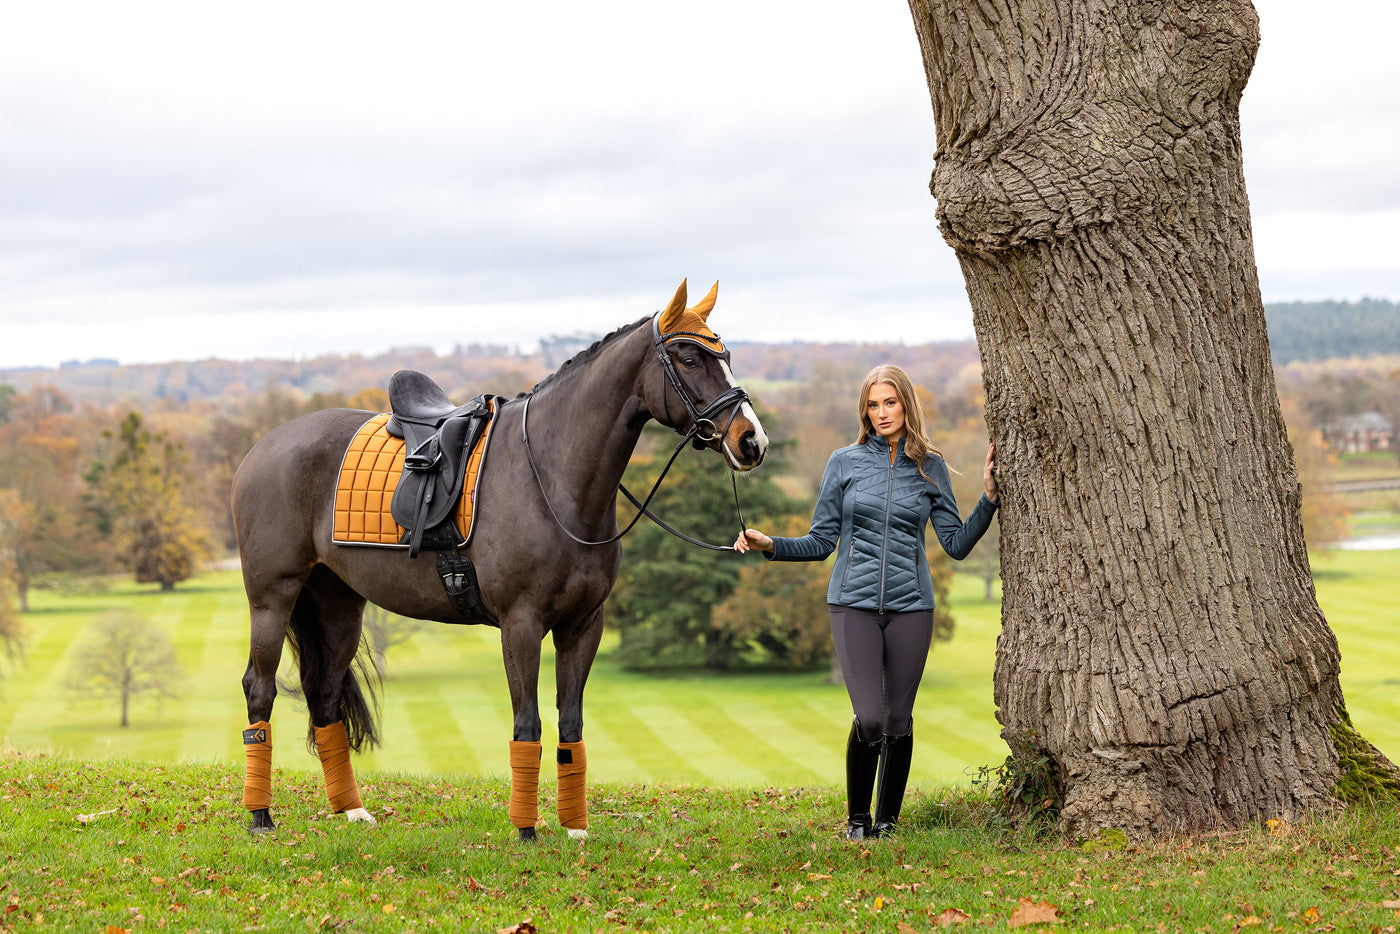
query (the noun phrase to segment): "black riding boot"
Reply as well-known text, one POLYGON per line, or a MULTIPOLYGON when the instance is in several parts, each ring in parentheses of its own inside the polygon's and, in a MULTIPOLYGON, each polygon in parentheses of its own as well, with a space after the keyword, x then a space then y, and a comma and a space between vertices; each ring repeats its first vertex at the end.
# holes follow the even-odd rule
POLYGON ((846 836, 848 840, 863 840, 871 835, 872 821, 870 811, 873 784, 875 780, 881 747, 879 741, 867 742, 861 735, 859 722, 853 720, 846 752, 846 767, 848 802, 848 824, 846 836))
POLYGON ((899 736, 884 736, 879 761, 879 772, 876 784, 876 802, 872 832, 875 837, 889 836, 895 830, 907 782, 912 756, 912 728, 909 733, 899 736))

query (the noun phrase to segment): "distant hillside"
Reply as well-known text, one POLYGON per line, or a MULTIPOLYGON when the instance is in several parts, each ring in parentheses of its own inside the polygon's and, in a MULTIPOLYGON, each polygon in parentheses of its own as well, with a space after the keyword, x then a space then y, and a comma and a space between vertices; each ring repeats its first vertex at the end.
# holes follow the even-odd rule
MULTIPOLYGON (((114 360, 75 361, 58 368, 0 369, 0 383, 25 391, 39 385, 52 386, 75 400, 101 405, 166 403, 175 405, 245 398, 273 386, 300 396, 347 397, 368 388, 384 388, 393 371, 407 367, 430 373, 452 396, 464 399, 484 390, 509 395, 525 390, 598 335, 575 335, 543 339, 537 352, 521 354, 503 347, 470 345, 441 356, 426 348, 399 348, 375 355, 326 356, 299 360, 230 361, 217 359, 124 367, 114 360)), ((971 340, 930 344, 778 343, 736 345, 736 370, 740 378, 774 383, 803 382, 817 373, 846 379, 880 361, 900 363, 937 396, 975 380, 979 360, 976 343, 971 340)), ((1387 300, 1366 299, 1352 303, 1333 301, 1270 304, 1265 308, 1274 365, 1339 358, 1400 355, 1400 305, 1387 300)))
POLYGON ((1400 306, 1388 300, 1364 298, 1357 302, 1297 302, 1265 305, 1271 353, 1275 366, 1282 366, 1295 361, 1317 361, 1338 358, 1400 354, 1400 306))

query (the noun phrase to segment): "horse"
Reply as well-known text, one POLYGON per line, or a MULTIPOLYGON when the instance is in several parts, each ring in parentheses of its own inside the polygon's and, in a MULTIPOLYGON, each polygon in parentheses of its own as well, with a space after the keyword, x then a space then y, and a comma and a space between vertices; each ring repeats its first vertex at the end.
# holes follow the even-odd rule
MULTIPOLYGON (((719 286, 689 309, 684 280, 664 310, 613 331, 519 397, 499 401, 475 494, 473 531, 463 550, 475 568, 486 623, 498 626, 513 712, 509 819, 523 841, 536 839, 542 727, 537 698, 542 641, 550 633, 556 650, 559 821, 573 838, 587 836, 583 692, 604 628, 604 602, 614 585, 621 558, 615 503, 622 476, 648 420, 673 428, 697 448, 711 448, 737 473, 760 465, 769 441, 746 394, 733 379, 729 350, 707 324, 719 286)), ((242 683, 247 705, 244 800, 255 834, 276 829, 271 814, 271 718, 284 644, 293 650, 309 715, 308 741, 320 756, 330 808, 353 821, 375 821, 360 799, 349 752, 378 741, 375 711, 355 667, 366 601, 399 615, 445 623, 470 623, 449 597, 434 563, 396 548, 346 546, 331 541, 337 476, 350 441, 375 412, 329 408, 297 418, 269 431, 247 454, 234 476, 231 502, 250 617, 250 653, 242 683)))

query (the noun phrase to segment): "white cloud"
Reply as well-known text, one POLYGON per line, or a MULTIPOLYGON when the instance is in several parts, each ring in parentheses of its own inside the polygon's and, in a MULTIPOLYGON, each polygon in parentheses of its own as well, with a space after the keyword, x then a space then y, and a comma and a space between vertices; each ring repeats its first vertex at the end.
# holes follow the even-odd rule
MULTIPOLYGON (((934 132, 916 39, 904 5, 718 0, 702 7, 628 0, 518 4, 255 2, 232 8, 141 0, 120 4, 57 0, 8 10, 0 56, 0 367, 114 356, 125 361, 380 350, 391 342, 449 347, 466 339, 530 345, 538 335, 583 329, 601 333, 662 305, 679 279, 722 282, 717 324, 728 339, 857 338, 915 341, 971 336, 970 314, 958 265, 937 233, 927 186, 934 132)), ((1243 104, 1243 133, 1262 289, 1267 300, 1365 294, 1400 297, 1400 263, 1387 248, 1400 193, 1392 168, 1400 148, 1400 93, 1386 43, 1400 14, 1376 5, 1335 4, 1324 13, 1298 0, 1259 0, 1264 43, 1243 104)))

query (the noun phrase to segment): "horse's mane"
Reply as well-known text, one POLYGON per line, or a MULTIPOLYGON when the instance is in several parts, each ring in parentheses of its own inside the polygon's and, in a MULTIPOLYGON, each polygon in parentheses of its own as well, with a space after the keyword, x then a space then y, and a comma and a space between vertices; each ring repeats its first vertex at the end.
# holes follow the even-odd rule
POLYGON ((606 345, 626 334, 651 321, 652 316, 648 315, 635 322, 618 328, 605 336, 560 365, 555 372, 547 376, 528 391, 520 393, 517 398, 533 395, 559 378, 572 372, 606 345))

